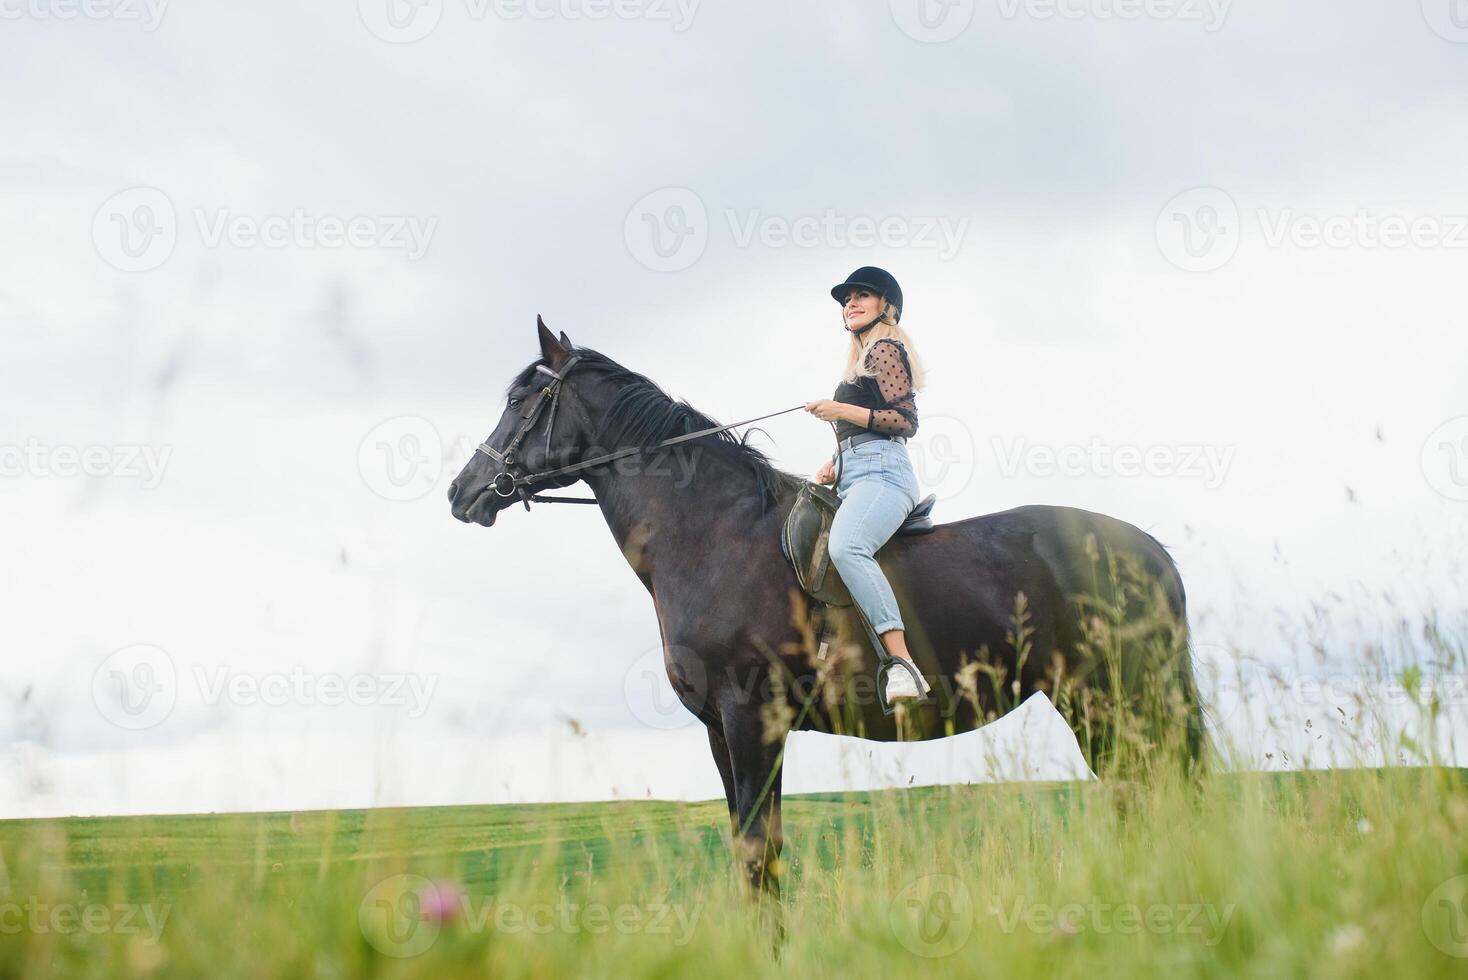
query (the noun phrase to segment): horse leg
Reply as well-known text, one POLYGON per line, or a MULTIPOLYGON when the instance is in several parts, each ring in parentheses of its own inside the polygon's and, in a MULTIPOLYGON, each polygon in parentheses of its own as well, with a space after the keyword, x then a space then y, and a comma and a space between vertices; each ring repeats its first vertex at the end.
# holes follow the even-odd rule
POLYGON ((724 740, 729 749, 737 805, 734 843, 753 897, 779 899, 779 859, 783 844, 781 809, 781 765, 785 740, 783 736, 771 742, 764 741, 763 721, 757 710, 747 709, 725 716, 724 740))
POLYGON ((710 724, 706 728, 711 751, 723 783, 729 813, 733 844, 738 847, 739 821, 736 789, 728 746, 721 726, 717 724, 710 724))

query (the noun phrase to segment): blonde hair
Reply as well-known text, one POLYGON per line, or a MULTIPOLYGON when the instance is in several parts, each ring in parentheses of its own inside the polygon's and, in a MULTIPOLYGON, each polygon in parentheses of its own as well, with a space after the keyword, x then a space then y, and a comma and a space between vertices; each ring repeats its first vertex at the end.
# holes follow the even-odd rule
POLYGON ((865 366, 867 354, 875 343, 884 339, 891 339, 900 342, 906 350, 912 377, 912 387, 915 392, 921 390, 925 384, 925 372, 915 348, 908 334, 898 323, 899 311, 883 296, 883 309, 878 321, 859 338, 855 333, 850 333, 850 343, 844 375, 844 381, 854 384, 859 376, 873 376, 874 372, 865 366))

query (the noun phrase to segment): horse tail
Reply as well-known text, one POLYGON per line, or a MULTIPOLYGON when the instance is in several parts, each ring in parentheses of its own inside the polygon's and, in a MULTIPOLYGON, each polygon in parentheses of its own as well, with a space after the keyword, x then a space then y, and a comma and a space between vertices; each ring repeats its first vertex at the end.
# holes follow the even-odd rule
POLYGON ((1184 743, 1186 755, 1185 763, 1195 774, 1200 772, 1211 754, 1207 710, 1200 695, 1196 675, 1196 669, 1186 611, 1186 597, 1181 577, 1169 553, 1168 564, 1175 587, 1168 589, 1169 603, 1180 634, 1176 664, 1176 685, 1183 702, 1187 728, 1184 743), (1175 592, 1176 600, 1174 604, 1171 597, 1175 592))

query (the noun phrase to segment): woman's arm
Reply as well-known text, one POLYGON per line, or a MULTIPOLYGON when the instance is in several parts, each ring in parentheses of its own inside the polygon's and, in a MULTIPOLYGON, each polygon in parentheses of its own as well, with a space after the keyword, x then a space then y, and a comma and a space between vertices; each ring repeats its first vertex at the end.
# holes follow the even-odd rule
POLYGON ((875 343, 869 355, 881 395, 888 408, 871 410, 868 422, 861 424, 879 434, 910 437, 916 433, 917 417, 910 373, 905 351, 899 343, 888 338, 875 343))

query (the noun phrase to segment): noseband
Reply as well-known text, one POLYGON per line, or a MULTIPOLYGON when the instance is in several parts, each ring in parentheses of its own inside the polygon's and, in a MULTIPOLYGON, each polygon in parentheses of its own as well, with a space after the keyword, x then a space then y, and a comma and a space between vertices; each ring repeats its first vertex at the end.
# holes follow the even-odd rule
POLYGON ((533 428, 546 405, 551 406, 546 436, 546 452, 549 456, 560 389, 566 377, 581 358, 573 354, 559 373, 545 365, 537 365, 536 370, 551 377, 551 382, 537 393, 534 401, 503 451, 498 451, 484 441, 475 449, 499 463, 502 468, 491 483, 497 495, 504 497, 520 496, 528 511, 531 502, 597 504, 597 499, 543 496, 530 491, 530 485, 589 468, 626 456, 656 450, 682 442, 802 409, 803 404, 764 416, 708 428, 666 439, 654 445, 643 447, 627 447, 581 462, 537 473, 522 472, 516 460, 517 450, 533 428))

